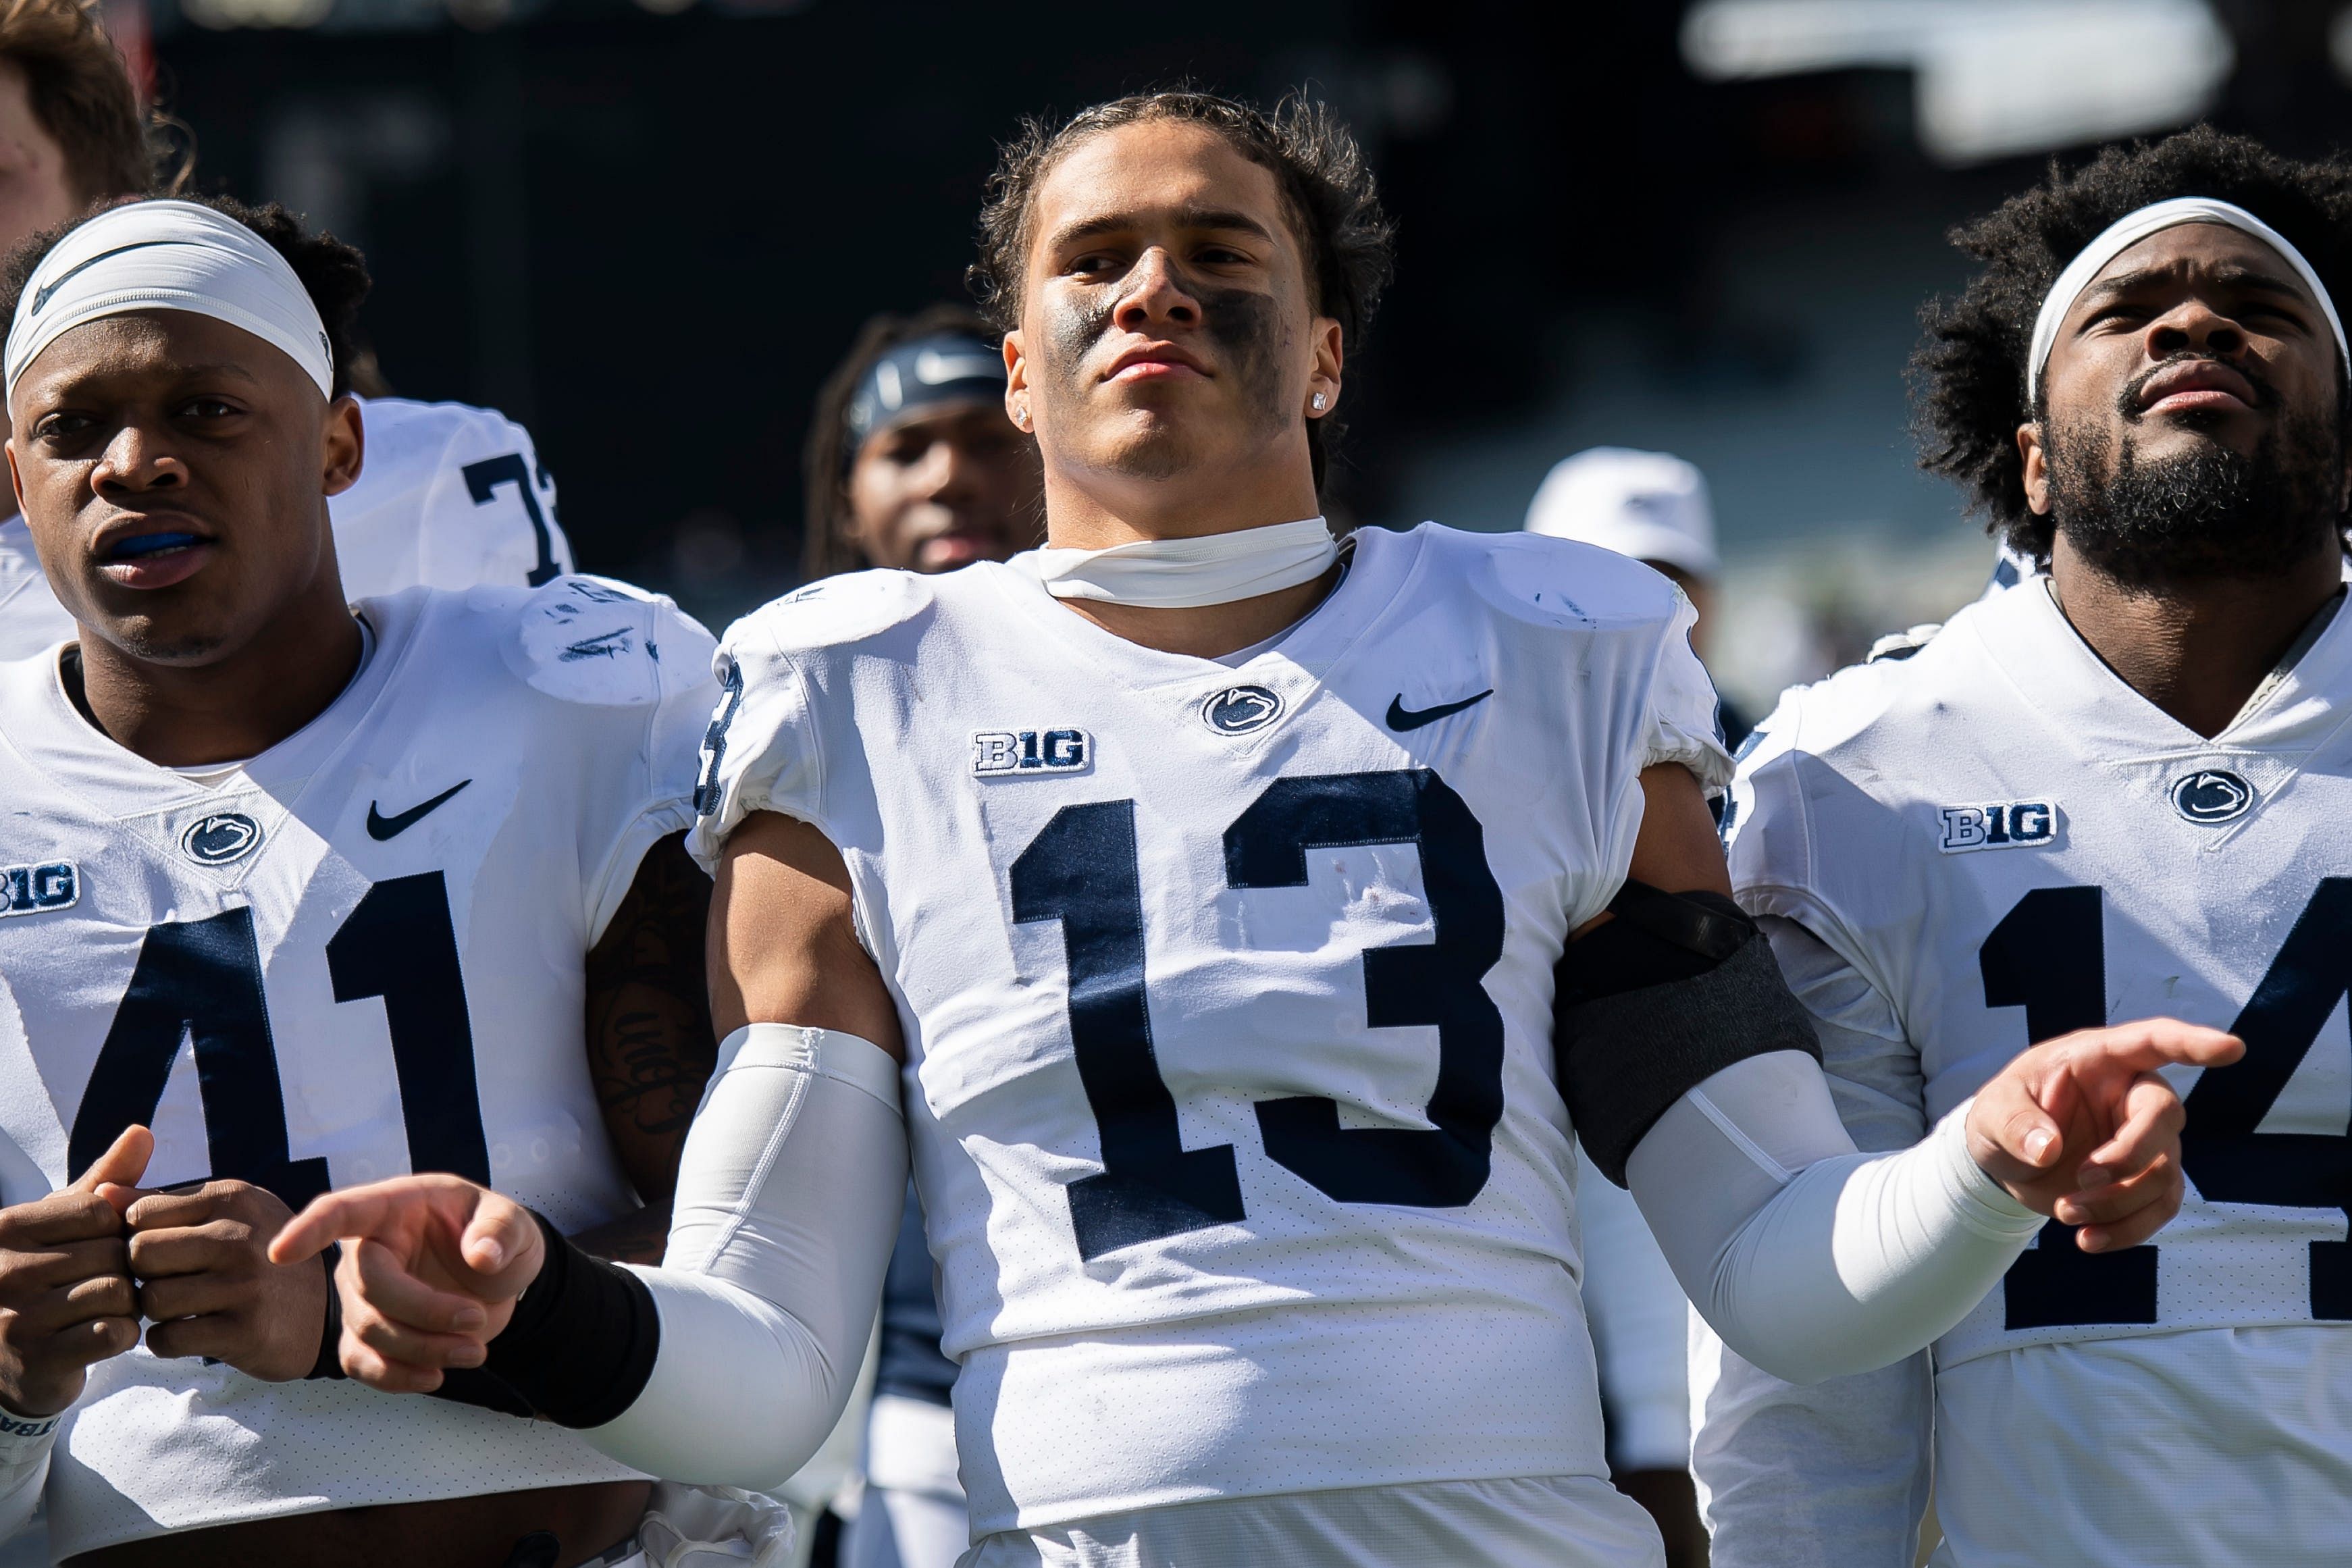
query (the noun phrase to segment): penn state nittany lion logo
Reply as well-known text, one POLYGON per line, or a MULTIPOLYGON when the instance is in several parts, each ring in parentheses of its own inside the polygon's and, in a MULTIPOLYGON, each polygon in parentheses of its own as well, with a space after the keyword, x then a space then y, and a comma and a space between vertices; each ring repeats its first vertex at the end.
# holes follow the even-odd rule
POLYGON ((182 836, 181 847, 191 859, 206 866, 225 865, 242 858, 260 845, 263 836, 261 826, 252 818, 239 812, 212 814, 194 821, 182 836))
POLYGON ((2252 785, 2236 773, 2219 769, 2203 769, 2176 780, 2169 788, 2169 796, 2178 813, 2189 822, 2203 825, 2229 822, 2246 814, 2257 798, 2252 785))
POLYGON ((1282 699, 1275 691, 1259 685, 1242 685, 1223 689, 1212 695, 1202 705, 1200 715, 1208 726, 1221 734, 1240 735, 1260 730, 1274 722, 1283 711, 1282 699))

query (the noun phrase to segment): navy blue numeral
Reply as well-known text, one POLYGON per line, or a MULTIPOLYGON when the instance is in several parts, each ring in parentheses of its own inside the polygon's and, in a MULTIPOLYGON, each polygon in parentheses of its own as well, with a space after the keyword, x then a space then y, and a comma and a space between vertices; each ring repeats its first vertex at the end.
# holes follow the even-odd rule
MULTIPOLYGON (((2026 893, 1989 935, 1979 953, 1986 1005, 2024 1007, 2029 1045, 2105 1024, 2106 1012, 2102 891, 2097 886, 2036 889, 2026 893)), ((2104 1323, 2152 1323, 2158 1321, 2158 1247, 2148 1244, 2112 1253, 2091 1254, 2081 1251, 2073 1227, 2053 1221, 2044 1226, 2035 1247, 2021 1255, 2005 1278, 2005 1328, 2011 1330, 2104 1323)))
POLYGON ((480 1109, 468 1011, 443 872, 436 870, 375 884, 327 944, 326 957, 337 1003, 382 997, 394 1054, 412 1171, 451 1173, 487 1186, 491 1179, 480 1109))
MULTIPOLYGON (((150 928, 76 1114, 68 1142, 68 1179, 78 1179, 128 1125, 152 1122, 184 1038, 193 1042, 213 1178, 240 1180, 267 1188, 296 1210, 331 1185, 325 1159, 290 1160, 282 1089, 250 909, 239 908, 194 922, 165 922, 150 928)), ((468 1011, 443 875, 437 870, 374 885, 327 945, 328 967, 337 1002, 382 996, 393 1045, 412 1170, 451 1172, 488 1185, 489 1172, 477 1087, 468 1011)))
POLYGON ((1237 889, 1306 886, 1308 851, 1346 845, 1417 844, 1436 939, 1433 943, 1374 948, 1362 954, 1368 1024, 1373 1028, 1436 1026, 1439 1051, 1437 1081, 1425 1112, 1433 1129, 1342 1128, 1336 1100, 1317 1096, 1263 1100, 1254 1106, 1268 1155, 1337 1201, 1435 1207, 1466 1206, 1484 1187, 1490 1173, 1491 1137, 1503 1108, 1504 1028, 1500 1013, 1480 982, 1503 952, 1504 901, 1483 854, 1483 829, 1458 795, 1429 770, 1277 779, 1228 830, 1223 840, 1228 885, 1237 889))
MULTIPOLYGON (((2344 1207, 2352 1203, 2352 1137, 2315 1133, 2263 1133, 2256 1131, 2303 1061, 2322 1027, 2352 984, 2352 878, 2323 879, 2231 1029, 2247 1047, 2239 1063, 2205 1070, 2186 1099, 2182 1149, 2185 1172, 2206 1201, 2294 1207, 2344 1207)), ((2352 1242, 2323 1241, 2310 1244, 2310 1310, 2317 1320, 2352 1320, 2352 1242)))
POLYGON ((513 482, 534 531, 537 559, 526 580, 530 586, 542 585, 561 574, 553 556, 551 531, 520 454, 509 453, 464 466, 461 471, 471 499, 478 507, 489 503, 499 484, 513 482))
MULTIPOLYGON (((1484 858, 1483 830, 1465 803, 1429 770, 1277 779, 1223 837, 1227 884, 1237 889, 1305 887, 1310 850, 1346 846, 1411 843, 1418 847, 1436 940, 1363 953, 1368 1022, 1371 1027, 1436 1026, 1440 1064, 1424 1129, 1343 1129, 1334 1100, 1306 1095, 1255 1103, 1267 1155, 1338 1201, 1446 1208, 1471 1204, 1489 1179, 1492 1134, 1503 1110, 1504 1024, 1481 982, 1503 952, 1503 899, 1484 858)), ((1069 1200, 1081 1258, 1245 1218, 1232 1145, 1183 1149, 1175 1102, 1160 1073, 1150 1034, 1134 802, 1124 799, 1063 807, 1011 867, 1014 922, 1061 921, 1068 967, 1070 1029, 1080 1079, 1099 1130, 1104 1171, 1069 1184, 1069 1200)))
POLYGON ((691 800, 698 816, 709 816, 717 812, 723 797, 719 775, 729 731, 742 703, 744 679, 740 665, 730 660, 720 681, 721 700, 707 727, 702 744, 705 758, 704 768, 691 800))
MULTIPOLYGON (((2324 879, 2231 1028, 2247 1045, 2238 1064, 2204 1070, 2186 1099, 2182 1150, 2184 1170, 2205 1201, 2313 1208, 2352 1206, 2352 1136, 2257 1131, 2352 984, 2352 878, 2324 879)), ((2105 1022, 2101 889, 2074 888, 2030 891, 1993 931, 1980 953, 1988 1006, 2024 1005, 2032 1042, 2105 1022)), ((2074 1246, 2069 1229, 2053 1222, 2011 1271, 2005 1287, 2009 1329, 2158 1321, 2157 1247, 2147 1245, 2114 1254, 2085 1255, 2074 1246)), ((2310 1243, 2310 1306, 2315 1319, 2352 1321, 2352 1242, 2310 1243)))
POLYGON ((1158 1069, 1146 1002, 1144 942, 1133 802, 1124 800, 1066 806, 1058 812, 1010 868, 1014 922, 1060 921, 1067 958, 1070 1029, 1080 1079, 1099 1130, 1104 1172, 1082 1178, 1066 1188, 1081 1258, 1090 1260, 1114 1248, 1241 1220, 1244 1215, 1231 1144, 1187 1152, 1181 1146, 1176 1105, 1158 1069))
POLYGON ((78 1179, 129 1125, 152 1122, 184 1039, 193 1040, 213 1176, 264 1186, 297 1210, 330 1186, 325 1159, 290 1161, 282 1089, 262 988, 262 976, 250 909, 237 908, 199 921, 158 923, 145 934, 130 984, 98 1057, 69 1135, 68 1179, 78 1179))

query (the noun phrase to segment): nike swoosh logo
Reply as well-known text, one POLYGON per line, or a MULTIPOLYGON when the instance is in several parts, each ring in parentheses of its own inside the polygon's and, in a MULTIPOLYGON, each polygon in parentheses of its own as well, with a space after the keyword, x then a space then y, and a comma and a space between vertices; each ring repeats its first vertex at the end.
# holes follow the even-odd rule
POLYGON ((134 242, 102 252, 69 268, 34 293, 28 318, 37 317, 62 286, 75 276, 103 261, 136 249, 190 243, 181 239, 153 239, 134 242))
POLYGON ((390 817, 380 816, 375 804, 372 800, 366 822, 366 829, 371 837, 379 841, 386 841, 397 836, 449 800, 473 782, 467 779, 420 805, 390 817))
POLYGON ((1392 731, 1402 732, 1421 728, 1469 708, 1491 696, 1492 688, 1465 699, 1420 710, 1408 710, 1402 703, 1402 694, 1392 700, 1386 715, 1386 723, 1392 731))

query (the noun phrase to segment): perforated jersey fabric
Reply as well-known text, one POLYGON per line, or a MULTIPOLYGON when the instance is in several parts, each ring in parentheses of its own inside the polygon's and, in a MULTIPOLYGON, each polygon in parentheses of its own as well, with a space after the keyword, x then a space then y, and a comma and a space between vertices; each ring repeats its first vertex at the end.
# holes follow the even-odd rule
POLYGON ((898 998, 908 1037, 907 1109, 956 1381, 958 1447, 977 1532, 992 1533, 1194 1500, 1478 1478, 1605 1475, 1591 1350, 1578 1294, 1571 1131, 1551 1074, 1551 972, 1569 931, 1601 910, 1622 882, 1640 820, 1642 768, 1674 760, 1717 785, 1727 771, 1680 593, 1638 563, 1559 541, 1422 529, 1360 533, 1347 580, 1280 644, 1237 667, 1149 650, 1100 631, 1021 574, 992 564, 930 579, 881 572, 829 580, 741 621, 726 637, 694 846, 706 858, 748 812, 772 809, 815 824, 844 853, 860 934, 898 998))
POLYGON ((2336 1561, 2352 1521, 2352 1318, 2340 1177, 2352 1085, 2342 953, 2352 936, 2352 629, 2338 614, 2220 735, 2198 737, 2142 699, 2096 659, 2035 576, 1966 609, 1907 657, 1852 669, 1786 698, 1742 767, 1728 811, 1733 875, 1742 902, 1765 919, 1791 984, 1819 1021, 1826 1070, 1846 1125, 1863 1148, 1899 1147, 2033 1040, 2085 1026, 2161 1015, 2241 1031, 2251 1056, 2228 1068, 2168 1070, 2188 1099, 2185 1208, 2151 1246, 2089 1259, 2054 1226, 1928 1359, 1803 1390, 1773 1382, 1699 1332, 1693 1374, 1697 1470, 1723 1568, 1877 1560, 1908 1549, 1932 1463, 1946 1568, 2022 1568, 2031 1563, 2310 1564, 2336 1561))

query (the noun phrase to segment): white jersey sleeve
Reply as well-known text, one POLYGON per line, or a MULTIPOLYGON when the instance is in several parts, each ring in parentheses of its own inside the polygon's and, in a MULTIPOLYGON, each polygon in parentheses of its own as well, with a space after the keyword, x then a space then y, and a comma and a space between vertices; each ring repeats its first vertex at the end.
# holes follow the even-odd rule
POLYGON ((511 668, 537 690, 590 707, 643 710, 639 748, 627 767, 604 769, 582 781, 590 796, 581 816, 580 861, 591 897, 586 917, 593 942, 625 897, 645 852, 658 839, 694 826, 696 743, 704 730, 714 642, 706 630, 667 598, 608 579, 575 574, 558 579, 530 595, 506 653, 511 668))
MULTIPOLYGON (((807 653, 879 634, 919 615, 930 602, 929 589, 917 574, 872 570, 827 579, 788 595, 733 624, 722 640, 714 666, 721 694, 701 746, 701 771, 695 801, 701 816, 688 847, 706 868, 714 869, 724 837, 753 812, 774 811, 809 823, 839 840, 824 809, 827 783, 821 726, 813 716, 821 681, 842 669, 836 662, 805 658, 807 653)), ((843 758, 853 770, 862 767, 863 757, 843 758)), ((845 700, 848 691, 828 694, 845 700)))
MULTIPOLYGON (((1903 1568, 1912 1561, 1929 1489, 1932 1374, 1927 1352, 1878 1370, 1802 1387, 1776 1379, 1729 1350, 1701 1317, 1690 1315, 1691 1466, 1714 1562, 1723 1568, 1814 1568, 1824 1563, 1862 1568, 1903 1568)), ((1926 1133, 1917 1097, 1917 1067, 1885 1002, 1837 956, 1791 921, 1768 915, 1761 918, 1785 976, 1814 1020, 1833 1103, 1858 1148, 1874 1152, 1907 1147, 1926 1133)))
POLYGON ((484 584, 541 586, 572 570, 572 555, 557 517, 555 486, 525 428, 496 411, 463 405, 383 398, 361 403, 366 445, 362 476, 351 489, 329 501, 347 595, 354 600, 390 594, 415 585, 460 589, 484 584))

